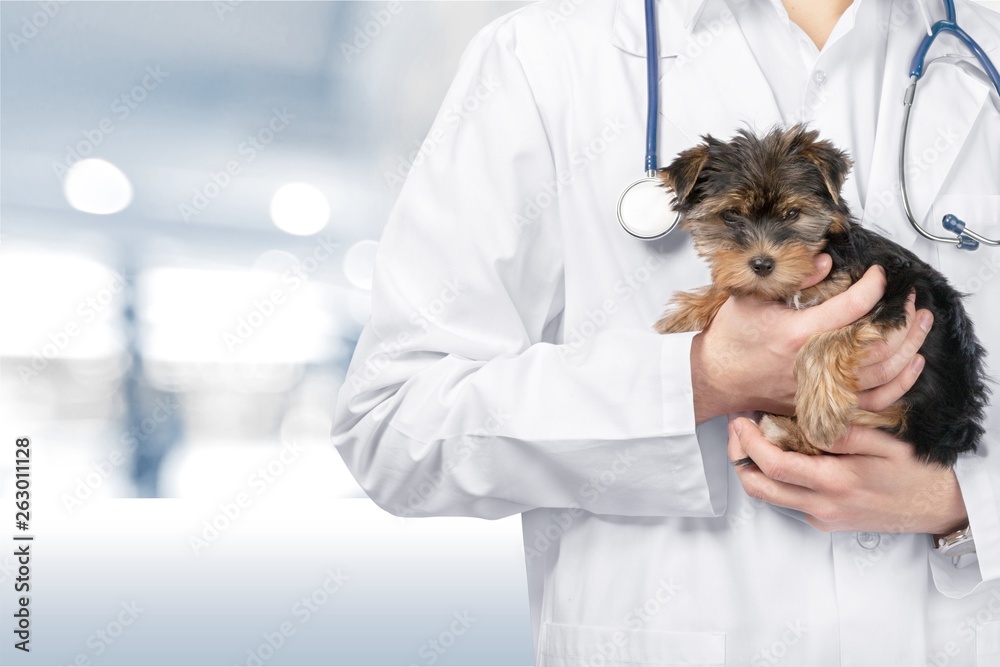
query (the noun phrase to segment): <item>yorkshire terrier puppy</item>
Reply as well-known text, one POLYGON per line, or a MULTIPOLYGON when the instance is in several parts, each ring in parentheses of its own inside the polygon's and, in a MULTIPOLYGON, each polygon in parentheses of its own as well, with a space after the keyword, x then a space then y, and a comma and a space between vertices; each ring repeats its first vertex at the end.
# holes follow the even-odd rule
POLYGON ((989 392, 984 366, 984 353, 958 293, 942 274, 899 245, 855 223, 840 191, 852 164, 847 155, 800 124, 787 130, 774 130, 760 137, 744 130, 727 143, 706 135, 703 143, 684 152, 659 174, 665 186, 673 191, 684 229, 691 233, 696 250, 710 265, 713 284, 695 291, 675 293, 671 308, 654 327, 661 333, 704 330, 730 295, 748 295, 785 302, 794 309, 814 306, 849 288, 875 263, 886 269, 887 287, 883 298, 868 315, 844 328, 812 336, 799 351, 794 367, 797 383, 794 418, 766 414, 760 423, 764 435, 784 449, 811 454, 822 453, 853 424, 880 428, 913 445, 919 459, 951 467, 961 452, 975 451, 984 430, 982 425, 989 392), (857 371, 871 344, 906 324, 906 300, 915 289, 916 308, 927 308, 934 314, 934 323, 920 351, 927 362, 915 385, 894 405, 876 414, 859 408, 857 371), (813 258, 822 251, 830 254, 834 264, 826 280, 800 292, 799 286, 814 270, 813 258))

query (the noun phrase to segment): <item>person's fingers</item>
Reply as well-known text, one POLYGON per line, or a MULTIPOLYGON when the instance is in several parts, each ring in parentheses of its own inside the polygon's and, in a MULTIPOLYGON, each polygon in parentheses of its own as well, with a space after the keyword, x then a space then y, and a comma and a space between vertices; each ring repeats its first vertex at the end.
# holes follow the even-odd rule
POLYGON ((882 430, 860 426, 852 425, 845 434, 833 443, 828 449, 831 453, 863 455, 885 458, 889 458, 897 456, 908 448, 912 449, 912 445, 898 440, 888 433, 882 430))
POLYGON ((757 426, 749 420, 741 418, 730 423, 730 458, 734 463, 748 457, 768 478, 800 487, 812 488, 817 475, 815 458, 796 452, 784 451, 765 438, 757 426))
POLYGON ((774 505, 800 510, 809 514, 816 512, 813 508, 816 503, 815 492, 809 489, 778 481, 770 478, 754 465, 735 468, 738 477, 747 495, 755 499, 774 505))
POLYGON ((858 371, 859 388, 865 390, 872 389, 892 381, 912 363, 923 344, 933 323, 933 317, 929 310, 921 310, 916 314, 917 326, 911 327, 902 345, 892 358, 880 363, 862 367, 858 371))
POLYGON ((826 278, 832 268, 833 264, 831 256, 826 253, 821 253, 813 258, 814 264, 814 272, 804 280, 800 287, 802 291, 817 284, 826 278))
POLYGON ((804 338, 813 333, 838 329, 854 322, 866 314, 877 304, 884 294, 886 286, 886 275, 882 266, 872 265, 857 282, 848 289, 817 306, 802 311, 804 325, 808 331, 802 332, 804 338))
POLYGON ((889 359, 899 350, 915 322, 915 291, 911 291, 905 305, 905 312, 906 318, 905 325, 888 333, 884 340, 872 345, 861 362, 862 367, 883 362, 889 359))
MULTIPOLYGON (((752 462, 748 465, 735 465, 735 471, 747 495, 755 499, 775 505, 801 510, 809 514, 815 512, 815 491, 771 478, 752 462)), ((745 452, 735 425, 732 421, 729 426, 729 458, 741 457, 745 452)), ((753 430, 759 433, 749 420, 742 420, 741 427, 743 431, 753 430)))
POLYGON ((858 404, 860 408, 873 412, 878 412, 887 408, 895 403, 901 398, 913 387, 925 365, 925 358, 918 353, 911 361, 902 372, 890 381, 867 391, 863 391, 858 394, 858 404))

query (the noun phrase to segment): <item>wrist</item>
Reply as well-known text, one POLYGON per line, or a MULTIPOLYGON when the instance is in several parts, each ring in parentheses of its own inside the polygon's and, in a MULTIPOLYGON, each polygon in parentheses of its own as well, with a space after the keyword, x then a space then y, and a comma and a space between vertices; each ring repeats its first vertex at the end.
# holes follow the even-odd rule
POLYGON ((948 491, 944 502, 942 506, 948 508, 948 512, 930 532, 936 544, 939 539, 969 526, 969 517, 954 470, 948 470, 948 491))
POLYGON ((708 358, 704 332, 700 332, 692 338, 690 357, 691 379, 695 417, 696 424, 700 424, 713 418, 730 412, 722 390, 711 372, 712 365, 708 358))
POLYGON ((969 527, 970 522, 967 514, 964 514, 962 518, 951 523, 949 527, 941 530, 932 534, 934 542, 936 545, 939 540, 958 531, 969 527))

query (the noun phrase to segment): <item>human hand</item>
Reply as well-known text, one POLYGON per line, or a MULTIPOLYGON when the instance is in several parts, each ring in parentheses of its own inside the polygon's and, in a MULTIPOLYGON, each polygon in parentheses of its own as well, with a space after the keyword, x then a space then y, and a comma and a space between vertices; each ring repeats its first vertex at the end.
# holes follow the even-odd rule
MULTIPOLYGON (((709 326, 693 339, 691 354, 692 376, 696 422, 701 423, 717 415, 752 410, 788 415, 793 413, 796 383, 792 367, 799 350, 812 334, 842 328, 867 314, 882 297, 885 289, 885 271, 877 266, 869 269, 861 279, 844 292, 815 307, 799 310, 790 309, 782 302, 768 301, 749 296, 731 296, 721 308, 709 326)), ((873 347, 859 372, 859 407, 876 412, 892 404, 912 386, 923 367, 923 359, 917 353, 930 327, 930 311, 915 313, 912 294, 907 303, 907 324, 873 347)), ((815 285, 827 276, 832 266, 830 256, 824 253, 815 258, 815 271, 802 285, 802 290, 815 285)))
POLYGON ((968 524, 968 515, 953 469, 918 461, 911 446, 880 430, 854 426, 830 450, 840 456, 821 455, 813 456, 782 450, 766 439, 752 421, 742 418, 730 422, 728 455, 734 462, 748 456, 754 463, 736 467, 736 473, 748 495, 768 503, 802 511, 811 525, 823 531, 855 531, 946 534, 968 524))

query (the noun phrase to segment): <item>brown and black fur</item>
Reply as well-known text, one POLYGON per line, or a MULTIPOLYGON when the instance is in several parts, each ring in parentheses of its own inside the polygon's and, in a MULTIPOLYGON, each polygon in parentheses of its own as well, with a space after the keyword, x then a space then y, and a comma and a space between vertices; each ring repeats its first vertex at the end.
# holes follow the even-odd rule
POLYGON ((866 317, 842 329, 812 336, 799 352, 794 369, 798 385, 795 418, 766 416, 761 425, 764 433, 782 447, 811 454, 821 453, 853 423, 881 428, 912 444, 920 460, 953 466, 959 453, 975 450, 984 431, 982 424, 989 397, 983 351, 958 293, 941 274, 905 248, 855 223, 840 191, 852 164, 845 154, 801 125, 759 136, 743 129, 727 143, 706 135, 702 144, 686 151, 659 173, 665 186, 673 191, 683 227, 692 234, 697 252, 710 264, 714 284, 695 291, 675 294, 673 306, 655 326, 662 333, 705 329, 731 293, 784 301, 794 308, 814 306, 847 289, 873 265, 882 265, 888 278, 885 296, 866 317), (906 324, 906 300, 915 289, 917 307, 931 310, 935 322, 920 350, 927 362, 916 384, 898 403, 875 415, 857 408, 857 370, 871 344, 906 324), (814 287, 799 293, 799 286, 814 270, 813 257, 822 251, 830 254, 834 263, 828 278, 814 287))

